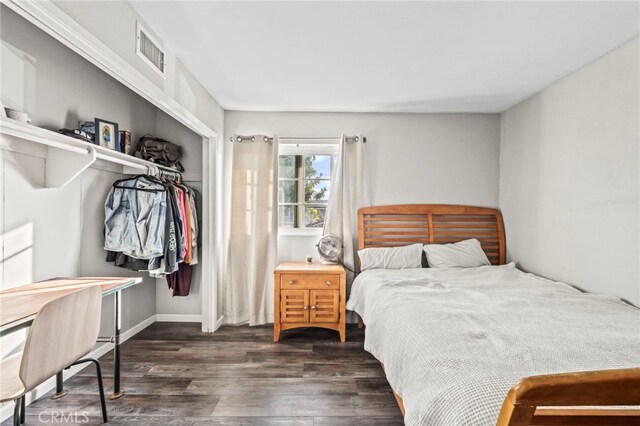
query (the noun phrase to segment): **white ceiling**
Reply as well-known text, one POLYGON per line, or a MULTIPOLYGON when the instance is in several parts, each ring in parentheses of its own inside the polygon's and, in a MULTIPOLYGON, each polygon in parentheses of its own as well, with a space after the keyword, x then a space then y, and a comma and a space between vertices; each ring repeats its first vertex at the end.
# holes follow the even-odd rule
POLYGON ((639 2, 279 2, 136 2, 132 5, 226 110, 305 111, 448 112, 500 112, 519 102, 563 76, 577 69, 638 35, 640 18, 639 2))

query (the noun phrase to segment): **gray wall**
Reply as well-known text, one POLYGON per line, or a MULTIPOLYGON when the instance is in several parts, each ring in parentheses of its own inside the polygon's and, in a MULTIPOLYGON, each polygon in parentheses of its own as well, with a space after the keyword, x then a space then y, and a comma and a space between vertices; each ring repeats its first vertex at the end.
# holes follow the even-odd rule
MULTIPOLYGON (((227 111, 225 115, 225 142, 234 134, 272 134, 282 136, 331 136, 344 134, 361 134, 367 137, 367 151, 372 201, 374 205, 409 203, 440 203, 465 204, 494 207, 498 206, 498 170, 500 127, 499 114, 386 114, 364 113, 279 113, 227 111)), ((315 244, 319 236, 279 236, 279 256, 281 260, 300 261, 308 254, 316 256, 315 244)))
MULTIPOLYGON (((62 189, 44 189, 44 167, 47 152, 43 147, 26 141, 3 137, 0 161, 0 232, 2 236, 3 260, 0 264, 0 287, 5 288, 58 276, 97 276, 138 275, 143 277, 145 283, 125 291, 123 311, 123 330, 127 329, 157 313, 200 314, 200 282, 195 282, 193 294, 187 298, 172 298, 165 284, 147 276, 118 268, 105 262, 102 231, 104 201, 112 183, 123 176, 119 168, 101 161, 62 189)), ((91 120, 98 117, 118 122, 121 128, 131 130, 134 140, 146 133, 158 134, 181 144, 185 149, 184 164, 190 174, 202 174, 201 139, 192 132, 8 9, 3 5, 0 10, 1 28, 0 71, 0 96, 4 104, 27 111, 33 119, 33 124, 53 130, 63 127, 76 128, 78 120, 91 120)), ((222 126, 221 110, 212 98, 191 87, 189 91, 180 92, 184 99, 192 98, 191 108, 200 114, 207 110, 206 121, 222 126)), ((112 323, 112 299, 104 299, 103 331, 106 335, 112 323)), ((21 343, 20 335, 9 340, 3 339, 3 354, 13 350, 21 343)), ((200 272, 196 269, 194 281, 199 280, 200 272)), ((191 184, 201 188, 200 181, 191 184)), ((183 80, 193 83, 187 76, 183 80)), ((131 33, 133 39, 135 24, 131 33)))
MULTIPOLYGON (((122 177, 118 170, 104 163, 98 164, 62 189, 44 189, 44 170, 46 151, 36 144, 11 138, 3 138, 3 149, 11 144, 11 151, 4 151, 2 170, 4 196, 1 208, 3 212, 2 235, 29 228, 33 230, 31 241, 23 241, 30 249, 21 256, 6 258, 2 264, 2 287, 8 287, 59 276, 104 276, 133 275, 106 263, 102 237, 104 200, 113 181, 122 177)), ((25 110, 30 114, 35 125, 54 130, 64 127, 76 128, 78 120, 91 120, 98 117, 118 122, 123 129, 131 129, 134 138, 156 129, 156 110, 145 101, 68 49, 3 6, 0 10, 1 30, 1 65, 0 95, 5 105, 25 110)), ((145 276, 144 283, 126 292, 123 325, 124 330, 155 314, 155 281, 145 276)), ((111 323, 111 304, 105 299, 103 323, 107 328, 111 323)), ((3 248, 6 255, 13 241, 5 238, 3 248)))
MULTIPOLYGON (((136 21, 145 22, 128 1, 55 1, 56 5, 74 20, 79 23, 140 72, 221 136, 224 130, 224 111, 216 101, 193 76, 176 56, 170 46, 164 46, 167 56, 167 74, 165 80, 141 60, 135 52, 136 36, 136 21), (111 25, 94 25, 96 16, 100 16, 103 21, 111 25)), ((157 280, 156 314, 188 315, 201 315, 202 297, 201 268, 195 267, 190 296, 183 298, 173 298, 167 288, 165 280, 157 280)), ((157 130, 159 134, 186 147, 183 164, 188 174, 202 174, 202 156, 201 139, 184 127, 178 125, 162 112, 158 111, 157 130)), ((198 189, 202 189, 202 181, 191 181, 187 183, 198 189)), ((145 24, 146 29, 154 35, 153 28, 145 24)), ((162 44, 162 40, 156 36, 156 40, 162 44)))
MULTIPOLYGON (((136 69, 177 101, 220 135, 223 133, 224 111, 217 102, 192 75, 175 55, 174 51, 168 46, 164 45, 167 56, 167 74, 165 80, 138 57, 135 50, 136 36, 136 21, 145 22, 128 1, 55 1, 56 5, 63 11, 99 39, 136 69), (109 25, 95 25, 98 16, 103 23, 108 21, 109 25)), ((156 36, 152 28, 145 24, 146 29, 156 36)), ((155 36, 156 40, 162 44, 162 40, 155 36)))
MULTIPOLYGON (((56 1, 57 6, 154 83, 221 136, 224 131, 224 111, 216 101, 193 76, 176 56, 171 46, 164 45, 167 56, 167 74, 165 80, 141 60, 135 52, 136 40, 136 21, 145 22, 128 1, 56 1), (94 25, 96 16, 100 16, 103 21, 112 25, 94 25)), ((201 293, 203 285, 214 285, 201 282, 201 268, 195 267, 191 293, 187 298, 170 297, 165 280, 158 280, 157 287, 156 312, 160 314, 185 315, 200 315, 202 308, 201 293)), ((188 147, 185 151, 184 165, 188 173, 202 174, 202 151, 200 138, 182 127, 178 127, 161 112, 158 112, 158 132, 188 147)), ((202 181, 190 181, 190 185, 202 190, 202 181)), ((145 24, 146 29, 154 35, 153 28, 145 24)), ((156 40, 162 45, 162 41, 156 36, 156 40)), ((222 308, 218 304, 218 313, 222 308)))
POLYGON ((502 114, 502 136, 500 162, 500 205, 506 221, 507 251, 510 259, 518 261, 521 267, 534 273, 573 284, 592 292, 617 295, 638 304, 640 300, 639 163, 640 128, 639 93, 639 43, 636 39, 577 71, 502 114))

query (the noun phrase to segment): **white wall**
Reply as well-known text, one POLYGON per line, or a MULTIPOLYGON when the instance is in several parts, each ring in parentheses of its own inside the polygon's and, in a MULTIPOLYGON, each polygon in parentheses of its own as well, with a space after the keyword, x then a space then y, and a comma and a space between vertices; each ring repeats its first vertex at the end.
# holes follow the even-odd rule
POLYGON ((509 258, 516 261, 526 270, 554 279, 571 283, 592 292, 617 295, 638 304, 640 300, 640 225, 639 208, 640 178, 639 43, 636 39, 566 77, 502 114, 502 136, 500 162, 500 205, 506 221, 507 251, 509 258))
MULTIPOLYGON (((498 170, 500 127, 498 114, 388 114, 366 113, 280 113, 227 111, 225 115, 225 143, 230 145, 229 138, 235 134, 272 134, 282 136, 331 136, 344 134, 361 134, 367 137, 367 151, 372 204, 376 205, 409 203, 439 203, 462 204, 496 207, 498 203, 498 170)), ((280 236, 279 241, 279 256, 281 260, 302 261, 307 254, 317 255, 315 247, 318 237, 280 236)))

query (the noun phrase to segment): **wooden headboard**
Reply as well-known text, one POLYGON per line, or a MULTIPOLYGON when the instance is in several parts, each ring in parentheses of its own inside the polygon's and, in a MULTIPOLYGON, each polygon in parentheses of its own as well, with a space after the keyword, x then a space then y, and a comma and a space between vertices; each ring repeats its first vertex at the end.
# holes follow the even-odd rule
POLYGON ((359 249, 374 247, 391 247, 417 243, 430 244, 438 244, 453 243, 472 238, 478 239, 490 262, 494 265, 500 265, 506 262, 505 232, 502 216, 499 210, 490 208, 455 205, 420 204, 400 205, 377 206, 362 208, 358 210, 359 249))

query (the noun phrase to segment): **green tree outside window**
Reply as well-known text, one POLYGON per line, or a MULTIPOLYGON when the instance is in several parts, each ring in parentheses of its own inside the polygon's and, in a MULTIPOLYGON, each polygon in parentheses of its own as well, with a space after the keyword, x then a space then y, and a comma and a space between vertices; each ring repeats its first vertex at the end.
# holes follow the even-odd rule
POLYGON ((310 154, 312 155, 280 155, 279 160, 279 223, 281 227, 295 227, 318 228, 324 226, 324 218, 329 195, 330 179, 332 159, 331 155, 310 154))

